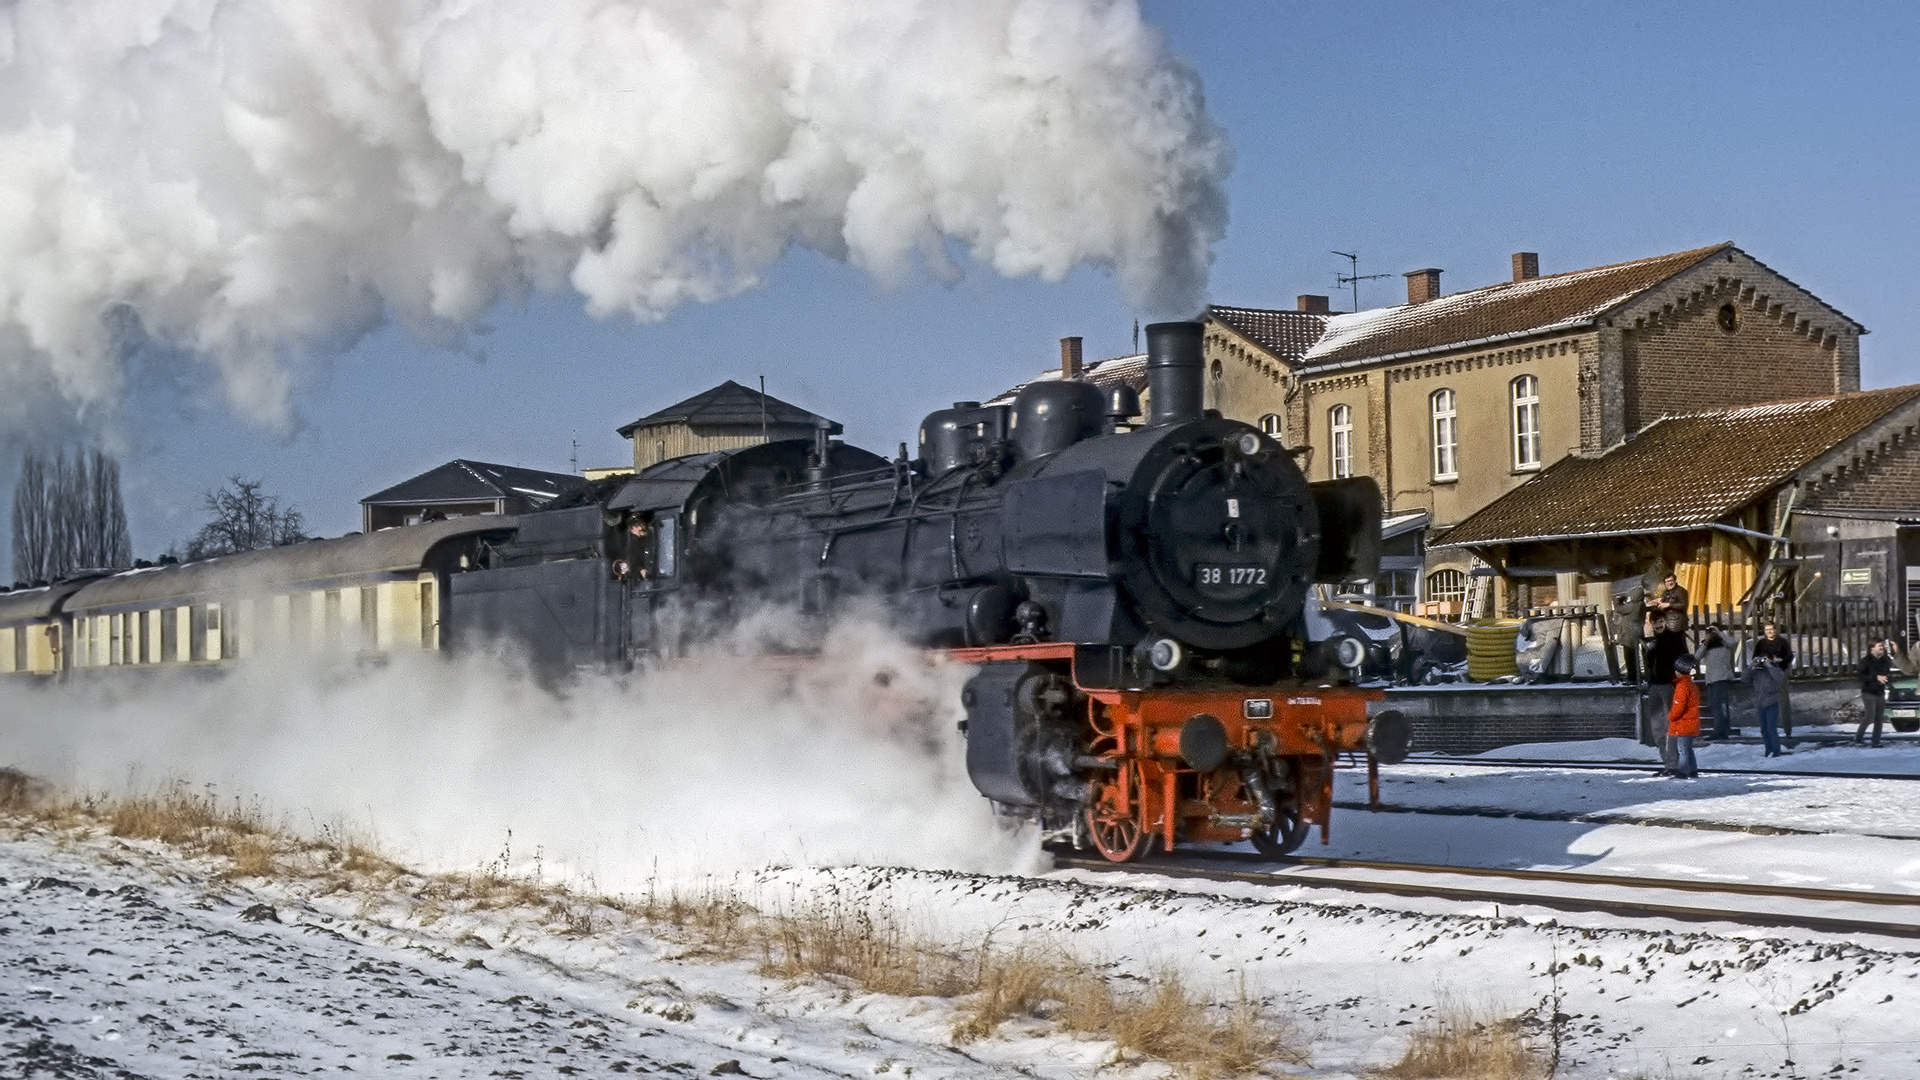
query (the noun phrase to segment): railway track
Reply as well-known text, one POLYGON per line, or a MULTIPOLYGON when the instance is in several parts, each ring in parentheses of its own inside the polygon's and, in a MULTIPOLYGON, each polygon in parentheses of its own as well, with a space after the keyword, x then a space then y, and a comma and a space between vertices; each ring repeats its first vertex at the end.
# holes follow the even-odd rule
MULTIPOLYGON (((1409 757, 1404 764, 1455 767, 1488 768, 1528 768, 1585 771, 1654 773, 1662 767, 1656 762, 1558 762, 1533 759, 1475 758, 1470 759, 1409 757)), ((1803 769, 1722 769, 1702 767, 1699 771, 1701 775, 1713 775, 1915 781, 1920 779, 1920 773, 1880 773, 1803 769)))
POLYGON ((1296 856, 1276 861, 1250 854, 1187 852, 1118 865, 1068 850, 1054 850, 1056 868, 1100 872, 1134 872, 1173 878, 1339 890, 1350 892, 1549 908, 1553 910, 1806 930, 1818 932, 1920 938, 1920 894, 1805 888, 1741 882, 1682 881, 1569 871, 1471 867, 1296 856))

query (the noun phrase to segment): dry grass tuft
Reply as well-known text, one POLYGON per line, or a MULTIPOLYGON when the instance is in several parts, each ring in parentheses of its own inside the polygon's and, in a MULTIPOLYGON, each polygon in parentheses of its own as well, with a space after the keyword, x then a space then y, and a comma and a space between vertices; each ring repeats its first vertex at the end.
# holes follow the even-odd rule
POLYGON ((873 992, 903 996, 955 996, 972 990, 964 958, 938 949, 932 942, 908 932, 892 914, 860 905, 820 902, 793 911, 761 916, 751 927, 764 973, 785 978, 832 977, 873 992))
POLYGON ((1376 1075, 1393 1080, 1539 1080, 1547 1075, 1546 1058, 1525 1039, 1517 1019, 1496 1017, 1491 1009, 1475 1009, 1450 999, 1441 1000, 1437 1016, 1415 1028, 1402 1060, 1376 1075))

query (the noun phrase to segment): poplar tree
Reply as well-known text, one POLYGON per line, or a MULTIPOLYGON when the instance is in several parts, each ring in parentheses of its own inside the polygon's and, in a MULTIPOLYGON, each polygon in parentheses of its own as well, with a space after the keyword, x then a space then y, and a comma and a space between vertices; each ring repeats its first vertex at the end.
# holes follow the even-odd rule
POLYGON ((29 452, 23 459, 14 494, 11 533, 15 580, 23 582, 52 581, 80 570, 124 568, 132 563, 130 535, 122 496, 118 462, 96 449, 69 456, 64 450, 50 458, 40 451, 29 452))

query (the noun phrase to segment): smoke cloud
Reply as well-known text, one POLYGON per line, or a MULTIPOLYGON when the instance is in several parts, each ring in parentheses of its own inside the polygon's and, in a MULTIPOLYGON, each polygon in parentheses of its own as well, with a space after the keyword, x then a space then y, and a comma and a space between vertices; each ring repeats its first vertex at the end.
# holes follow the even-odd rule
POLYGON ((1110 270, 1127 301, 1147 312, 1190 316, 1201 304, 1211 245, 1225 228, 1226 137, 1206 113, 1199 83, 1128 0, 881 0, 832 3, 732 0, 18 0, 0 5, 0 402, 6 427, 24 423, 36 398, 92 413, 112 408, 126 387, 129 356, 213 373, 239 412, 269 426, 286 422, 291 391, 307 367, 390 319, 425 341, 451 346, 490 305, 536 290, 576 290, 594 315, 658 319, 687 301, 711 301, 752 287, 767 266, 798 244, 896 281, 923 267, 945 279, 959 274, 958 252, 1002 274, 1058 279, 1080 264, 1110 270))
POLYGON ((48 688, 0 681, 0 762, 79 791, 139 795, 171 783, 210 784, 220 797, 254 801, 299 829, 345 827, 428 869, 472 870, 511 850, 514 868, 590 878, 604 889, 634 889, 653 879, 722 874, 778 862, 824 864, 854 861, 999 872, 1030 867, 1039 856, 1032 837, 1003 830, 965 775, 957 700, 969 670, 904 648, 873 619, 831 632, 818 658, 804 662, 739 655, 723 642, 686 661, 627 679, 592 676, 556 695, 519 674, 510 657, 399 655, 378 666, 302 669, 290 659, 242 661, 220 676, 153 679, 122 669, 48 688))

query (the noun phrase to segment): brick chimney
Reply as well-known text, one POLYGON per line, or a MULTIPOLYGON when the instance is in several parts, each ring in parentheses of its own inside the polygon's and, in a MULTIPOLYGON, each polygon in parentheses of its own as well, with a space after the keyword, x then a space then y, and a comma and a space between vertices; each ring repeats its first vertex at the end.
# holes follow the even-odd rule
POLYGON ((1061 370, 1061 378, 1067 380, 1076 379, 1081 375, 1083 368, 1083 338, 1075 336, 1060 338, 1061 370))
POLYGON ((1330 304, 1329 297, 1324 295, 1303 295, 1296 296, 1296 312, 1320 315, 1330 314, 1330 304))
POLYGON ((1512 275, 1512 282, 1519 282, 1533 279, 1539 277, 1539 267, 1538 254, 1531 252, 1516 252, 1511 255, 1512 275))
POLYGON ((1405 273, 1404 276, 1407 280, 1407 301, 1409 305, 1416 305, 1436 299, 1440 296, 1440 276, 1443 270, 1436 268, 1427 268, 1405 273))

